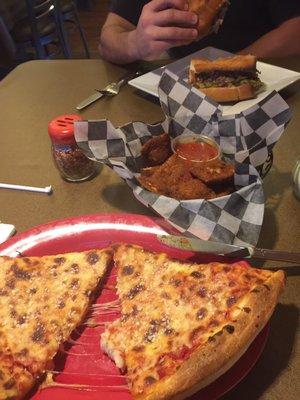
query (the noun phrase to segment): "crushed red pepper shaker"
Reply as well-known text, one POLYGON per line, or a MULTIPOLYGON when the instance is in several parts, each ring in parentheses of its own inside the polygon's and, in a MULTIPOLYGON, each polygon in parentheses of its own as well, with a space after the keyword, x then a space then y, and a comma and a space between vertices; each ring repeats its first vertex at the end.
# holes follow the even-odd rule
POLYGON ((82 118, 74 113, 70 115, 63 115, 56 118, 51 121, 48 126, 48 132, 52 142, 52 152, 55 163, 61 175, 66 181, 77 182, 86 180, 96 174, 97 170, 96 163, 86 157, 77 145, 74 135, 74 122, 82 120, 82 118))

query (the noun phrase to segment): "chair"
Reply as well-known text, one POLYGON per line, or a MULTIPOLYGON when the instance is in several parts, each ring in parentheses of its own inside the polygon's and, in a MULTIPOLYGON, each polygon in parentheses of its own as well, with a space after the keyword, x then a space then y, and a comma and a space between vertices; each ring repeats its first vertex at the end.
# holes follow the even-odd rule
POLYGON ((59 23, 63 38, 68 48, 67 28, 65 26, 64 22, 72 24, 78 30, 84 47, 85 53, 87 58, 90 58, 90 55, 87 43, 83 29, 82 29, 78 15, 77 7, 76 3, 72 0, 55 0, 57 8, 58 17, 60 22, 59 23))
POLYGON ((12 38, 1 16, 0 17, 0 80, 3 78, 14 68, 16 59, 16 47, 12 38))
POLYGON ((51 58, 51 55, 48 50, 47 46, 50 44, 60 44, 64 55, 68 59, 70 56, 64 38, 60 29, 59 28, 59 22, 56 10, 56 0, 26 0, 27 16, 16 22, 11 32, 11 34, 19 50, 24 51, 29 48, 35 48, 37 57, 41 59, 51 58))
POLYGON ((0 17, 0 67, 4 68, 5 67, 9 67, 13 66, 16 58, 16 47, 14 42, 1 16, 0 17))

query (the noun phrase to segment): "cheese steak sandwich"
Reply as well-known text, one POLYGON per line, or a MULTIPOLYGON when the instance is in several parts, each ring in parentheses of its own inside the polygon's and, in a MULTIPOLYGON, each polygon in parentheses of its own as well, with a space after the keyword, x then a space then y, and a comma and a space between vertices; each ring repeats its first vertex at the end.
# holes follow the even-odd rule
POLYGON ((212 61, 204 59, 192 59, 190 63, 189 74, 189 82, 196 87, 206 95, 218 102, 227 102, 243 100, 255 97, 256 93, 263 85, 258 76, 256 68, 256 57, 252 55, 239 55, 227 58, 222 58, 212 61))
POLYGON ((200 264, 175 260, 162 253, 153 253, 133 245, 120 245, 116 250, 114 258, 118 271, 117 289, 121 304, 121 317, 107 326, 101 338, 102 349, 113 359, 118 367, 126 373, 133 398, 137 400, 154 400, 183 399, 211 383, 232 366, 241 356, 268 321, 275 307, 284 285, 284 273, 251 268, 248 263, 242 261, 231 264, 220 263, 200 264))
POLYGON ((217 33, 219 28, 223 21, 223 19, 229 4, 229 1, 225 0, 189 0, 189 11, 196 13, 199 17, 199 22, 201 19, 201 23, 198 27, 199 36, 205 36, 213 32, 217 33))
POLYGON ((112 254, 110 250, 92 250, 79 253, 69 253, 52 256, 11 258, 7 257, 0 257, 0 399, 21 399, 36 383, 40 381, 47 369, 53 369, 53 359, 60 347, 69 337, 71 333, 82 321, 85 316, 94 292, 112 260, 112 254))

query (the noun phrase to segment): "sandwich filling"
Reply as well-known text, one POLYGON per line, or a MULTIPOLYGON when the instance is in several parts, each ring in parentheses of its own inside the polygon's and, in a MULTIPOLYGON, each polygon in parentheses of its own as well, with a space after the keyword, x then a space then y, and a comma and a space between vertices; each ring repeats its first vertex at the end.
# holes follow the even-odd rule
POLYGON ((229 71, 219 70, 200 72, 196 74, 196 86, 199 88, 222 87, 230 87, 239 86, 245 84, 250 84, 256 92, 263 86, 263 84, 258 77, 256 69, 252 70, 241 70, 229 71))

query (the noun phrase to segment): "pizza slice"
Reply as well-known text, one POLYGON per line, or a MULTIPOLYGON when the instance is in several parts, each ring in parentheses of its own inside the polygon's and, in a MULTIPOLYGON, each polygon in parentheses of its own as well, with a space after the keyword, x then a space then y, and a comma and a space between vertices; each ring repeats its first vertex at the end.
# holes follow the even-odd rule
POLYGON ((24 394, 28 392, 32 386, 34 382, 34 378, 28 370, 24 367, 15 362, 13 356, 9 353, 3 350, 1 346, 0 357, 0 399, 19 399, 21 394, 24 394))
POLYGON ((110 324, 102 335, 101 342, 102 349, 113 359, 118 367, 126 373, 131 391, 134 399, 153 399, 185 398, 211 383, 227 370, 238 360, 270 318, 284 285, 284 275, 282 271, 272 272, 265 270, 252 268, 244 261, 228 264, 222 263, 198 264, 173 260, 163 253, 155 254, 133 245, 120 245, 115 252, 115 262, 118 269, 117 291, 121 302, 121 317, 110 324))
POLYGON ((81 323, 87 312, 92 296, 112 260, 112 251, 104 249, 42 257, 26 257, 18 258, 0 257, 0 399, 19 399, 41 378, 46 370, 52 367, 52 361, 59 349, 60 345, 66 341, 75 327, 81 323))

